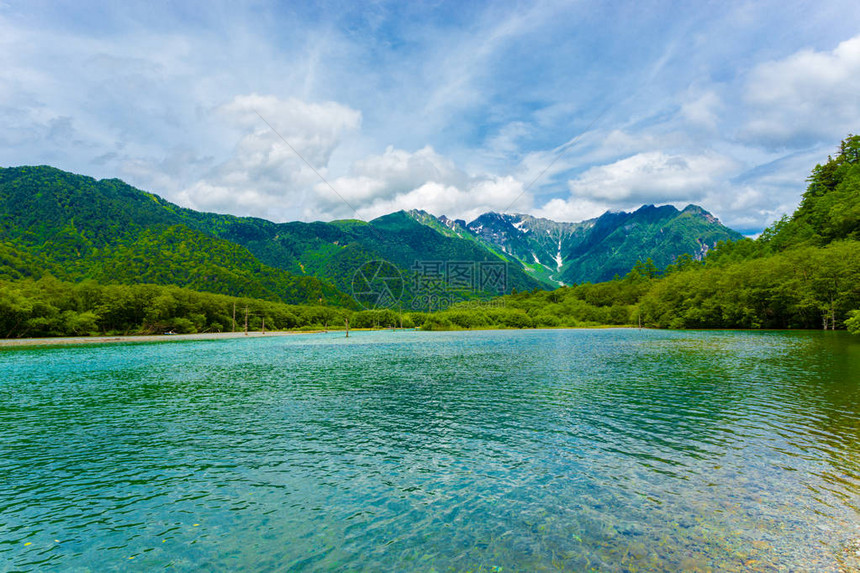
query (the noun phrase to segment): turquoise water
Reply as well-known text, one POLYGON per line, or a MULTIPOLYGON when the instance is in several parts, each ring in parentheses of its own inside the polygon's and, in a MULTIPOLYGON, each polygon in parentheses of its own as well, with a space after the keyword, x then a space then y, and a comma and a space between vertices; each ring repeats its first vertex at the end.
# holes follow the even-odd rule
POLYGON ((628 330, 561 330, 447 333, 393 332, 322 334, 220 341, 0 351, 0 570, 124 571, 175 570, 481 571, 790 570, 835 571, 859 566, 853 549, 860 533, 860 340, 843 333, 668 332, 628 330))

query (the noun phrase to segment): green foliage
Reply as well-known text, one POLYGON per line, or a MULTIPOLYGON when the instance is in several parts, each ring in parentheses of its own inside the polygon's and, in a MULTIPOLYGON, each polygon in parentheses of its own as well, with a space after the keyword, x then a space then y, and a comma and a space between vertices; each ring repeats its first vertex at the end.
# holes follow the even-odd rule
POLYGON ((18 247, 12 242, 0 241, 0 279, 10 280, 37 277, 45 273, 63 274, 58 268, 50 263, 43 257, 18 247))
POLYGON ((721 241, 712 249, 708 253, 702 262, 709 267, 713 267, 727 265, 759 257, 767 254, 767 250, 763 246, 768 239, 767 235, 772 232, 771 229, 766 229, 762 234, 758 240, 754 240, 746 238, 734 241, 721 241))
POLYGON ((433 313, 426 317, 421 326, 421 329, 427 331, 454 330, 458 329, 444 313, 433 313))
MULTIPOLYGON (((424 225, 401 211, 368 222, 352 221, 279 224, 255 218, 204 213, 182 208, 116 180, 96 180, 47 167, 0 168, 0 278, 14 280, 39 277, 46 271, 66 280, 95 279, 102 283, 143 283, 172 284, 204 291, 299 304, 324 300, 328 305, 352 307, 352 278, 359 267, 370 260, 385 259, 399 267, 405 279, 407 301, 414 298, 411 266, 417 261, 508 261, 508 286, 532 290, 542 283, 530 276, 518 261, 503 257, 475 240, 441 232, 445 227, 424 225)), ((498 293, 470 293, 467 297, 487 297, 498 293)))
POLYGON ((47 275, 37 280, 0 281, 0 337, 84 336, 94 334, 158 334, 169 331, 180 333, 239 331, 244 329, 245 308, 249 309, 249 329, 260 330, 264 318, 267 331, 307 327, 321 329, 325 326, 343 326, 344 318, 353 315, 351 310, 314 306, 288 305, 277 302, 197 292, 177 287, 147 284, 127 285, 100 285, 92 281, 77 283, 64 282, 47 275), (234 308, 236 313, 235 327, 233 320, 234 308))
POLYGON ((623 279, 602 283, 564 287, 551 291, 539 291, 513 294, 497 299, 488 304, 466 302, 455 305, 447 310, 425 315, 424 330, 448 330, 486 328, 539 328, 595 326, 606 325, 633 325, 638 319, 636 302, 649 288, 649 281, 636 281, 623 279))
POLYGON ((853 310, 848 313, 849 318, 845 322, 846 327, 851 333, 856 334, 860 334, 860 310, 853 310))
MULTIPOLYGON (((664 275, 668 275, 676 272, 680 272, 696 270, 702 266, 702 262, 694 259, 690 254, 683 254, 678 256, 672 264, 667 265, 663 272, 664 275)), ((721 244, 726 244, 724 243, 718 243, 718 247, 721 244)))
POLYGON ((809 247, 794 249, 780 254, 696 272, 675 273, 656 283, 641 301, 642 314, 647 324, 659 327, 680 328, 819 328, 825 319, 831 325, 860 303, 860 242, 842 241, 821 249, 809 247))
POLYGON ((578 240, 564 257, 565 261, 560 278, 567 283, 610 280, 615 275, 623 276, 635 265, 639 265, 639 273, 648 278, 656 277, 656 270, 675 263, 677 256, 687 253, 691 260, 702 257, 711 247, 725 241, 736 241, 743 238, 740 234, 725 227, 711 215, 699 207, 691 205, 680 211, 671 206, 655 206, 647 205, 632 213, 607 213, 595 220, 589 231, 578 240))
MULTIPOLYGON (((0 278, 15 280, 42 276, 46 272, 68 280, 95 279, 102 283, 140 283, 171 284, 209 292, 251 297, 296 304, 325 300, 330 304, 349 307, 355 304, 350 297, 314 277, 296 276, 284 268, 264 264, 244 247, 194 226, 193 211, 181 209, 153 195, 140 191, 117 180, 96 180, 47 167, 21 167, 0 170, 0 278)), ((213 226, 239 226, 253 239, 254 220, 212 215, 209 219, 213 226)))
MULTIPOLYGON (((659 272, 652 259, 650 257, 644 262, 638 259, 630 271, 626 276, 627 280, 635 281, 652 279, 658 276, 659 272)), ((687 257, 688 261, 693 259, 689 255, 681 255, 687 257)))
POLYGON ((201 291, 252 297, 295 304, 317 301, 321 298, 332 304, 350 306, 350 299, 332 287, 313 278, 295 276, 285 271, 262 264, 241 246, 211 237, 181 225, 177 225, 162 229, 149 229, 138 234, 133 241, 119 243, 108 253, 93 257, 88 276, 102 282, 172 284, 201 291))
POLYGON ((782 220, 763 234, 761 241, 772 253, 799 246, 824 246, 834 241, 846 239, 860 240, 860 136, 850 135, 840 144, 839 153, 834 157, 830 157, 824 165, 816 165, 808 179, 808 186, 800 205, 791 218, 782 220))

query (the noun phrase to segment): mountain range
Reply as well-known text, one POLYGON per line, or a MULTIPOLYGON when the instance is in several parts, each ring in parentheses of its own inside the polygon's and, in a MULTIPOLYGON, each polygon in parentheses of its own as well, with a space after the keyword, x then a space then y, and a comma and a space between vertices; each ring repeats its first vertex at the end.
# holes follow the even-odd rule
MULTIPOLYGON (((471 236, 519 262, 539 280, 552 286, 575 283, 604 281, 627 273, 637 261, 650 258, 659 269, 671 264, 678 255, 687 253, 699 260, 720 241, 742 239, 742 235, 722 225, 717 218, 696 205, 689 205, 681 211, 670 205, 658 206, 646 205, 633 212, 607 212, 599 217, 580 222, 558 222, 523 214, 485 213, 469 223, 444 217, 437 218, 440 223, 459 237, 471 236)), ((413 210, 412 216, 426 224, 429 214, 413 210)))
MULTIPOLYGON (((317 302, 352 307, 355 273, 366 261, 386 260, 400 270, 406 295, 413 301, 420 292, 416 263, 456 263, 463 266, 506 262, 505 292, 557 287, 562 284, 600 281, 627 273, 637 261, 649 258, 661 268, 685 252, 699 258, 718 242, 742 238, 700 207, 644 206, 633 212, 608 212, 598 218, 576 223, 557 222, 521 214, 487 213, 468 223, 415 210, 394 212, 367 222, 356 220, 276 223, 257 218, 198 212, 178 206, 116 179, 97 180, 46 166, 0 168, 0 278, 18 279, 50 273, 59 278, 76 281, 90 279, 100 282, 174 284, 198 290, 296 303, 317 302)), ((465 297, 500 293, 477 285, 465 297)))

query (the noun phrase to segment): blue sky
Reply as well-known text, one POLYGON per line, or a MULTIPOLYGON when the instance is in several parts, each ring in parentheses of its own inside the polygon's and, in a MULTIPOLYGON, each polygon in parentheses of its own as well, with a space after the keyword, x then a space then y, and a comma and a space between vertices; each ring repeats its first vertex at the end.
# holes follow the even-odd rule
POLYGON ((860 131, 860 7, 854 2, 419 2, 222 3, 0 2, 0 165, 47 164, 99 178, 117 177, 190 208, 285 220, 323 220, 358 216, 366 219, 402 208, 422 208, 435 214, 470 219, 485 211, 527 212, 560 220, 583 220, 609 210, 629 210, 646 203, 700 204, 740 231, 755 233, 797 205, 811 167, 827 158, 847 134, 860 131))

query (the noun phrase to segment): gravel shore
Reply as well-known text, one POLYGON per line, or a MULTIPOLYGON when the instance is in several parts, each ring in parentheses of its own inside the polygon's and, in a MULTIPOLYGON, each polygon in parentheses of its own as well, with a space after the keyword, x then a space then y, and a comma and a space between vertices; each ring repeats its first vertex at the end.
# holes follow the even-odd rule
POLYGON ((241 332, 207 333, 166 335, 112 336, 78 337, 38 338, 14 339, 0 339, 0 348, 15 347, 25 347, 71 345, 162 342, 175 342, 197 340, 214 340, 251 337, 262 337, 285 336, 310 333, 315 331, 270 331, 264 332, 257 331, 246 334, 241 332))

